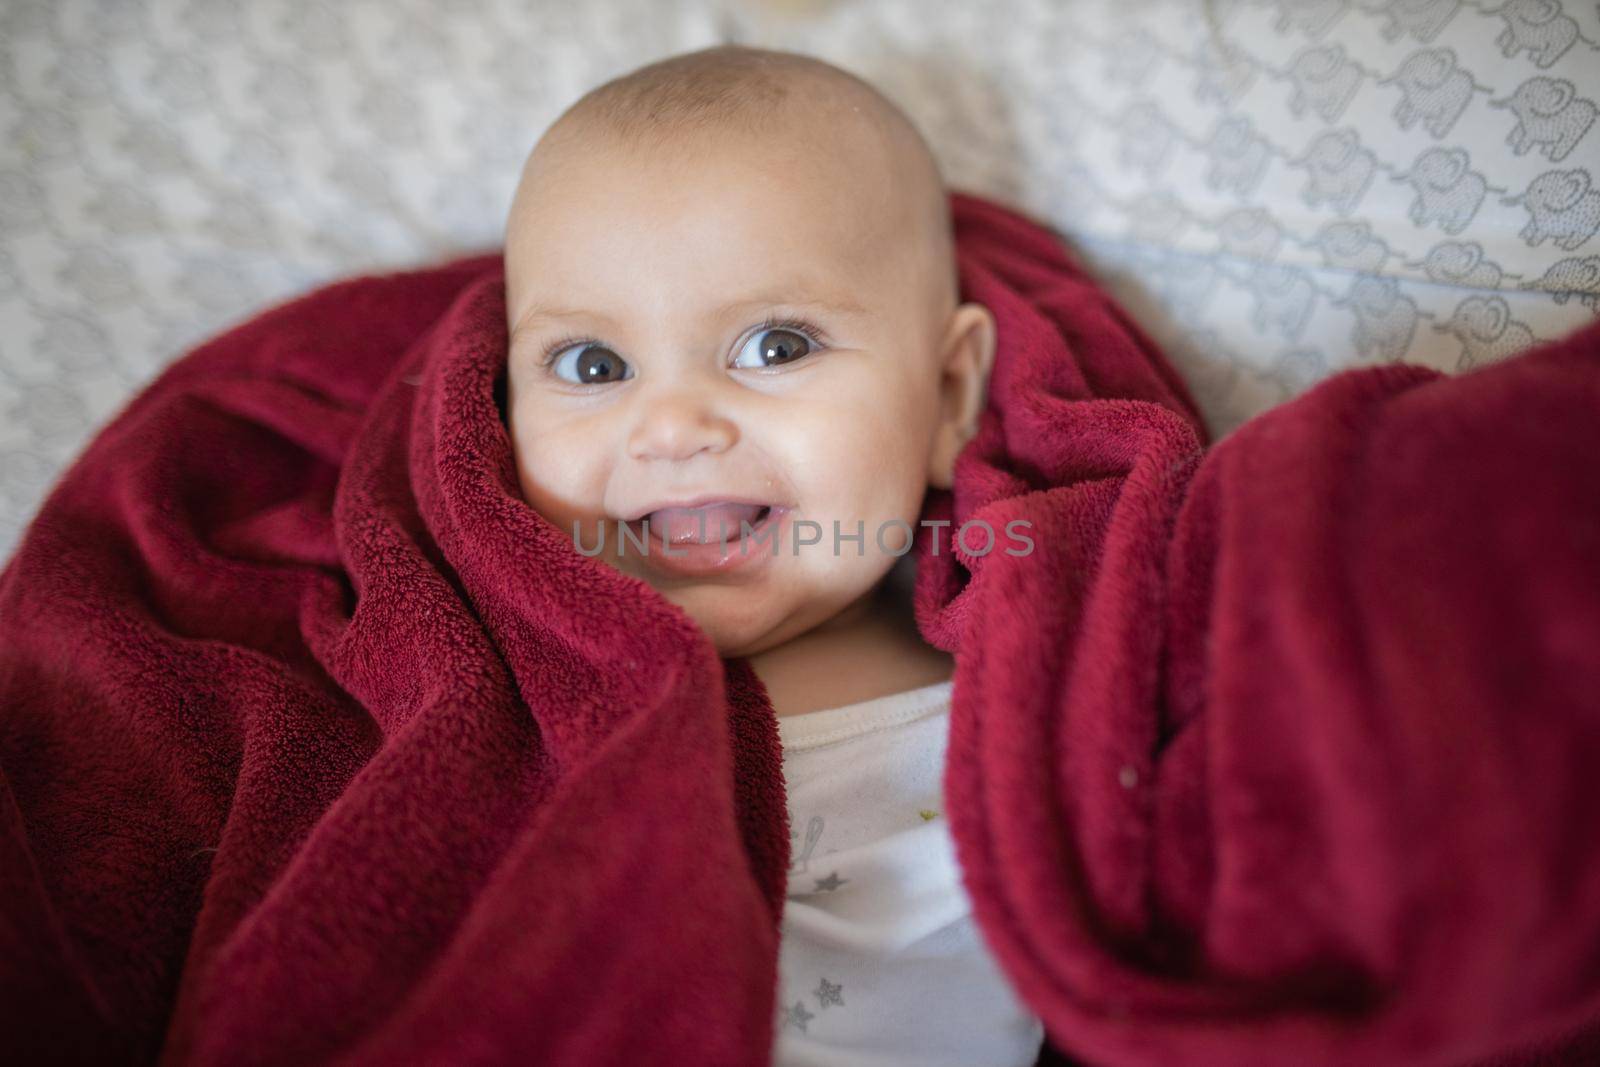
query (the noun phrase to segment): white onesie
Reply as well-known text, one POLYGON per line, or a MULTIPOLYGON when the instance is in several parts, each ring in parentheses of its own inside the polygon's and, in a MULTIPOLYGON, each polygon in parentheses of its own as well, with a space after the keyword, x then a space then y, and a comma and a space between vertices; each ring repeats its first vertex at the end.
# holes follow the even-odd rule
POLYGON ((778 1001, 773 1062, 776 1067, 938 1067, 1032 1067, 1043 1042, 1043 1026, 1016 997, 972 920, 970 900, 962 886, 943 809, 942 786, 952 681, 946 681, 880 698, 778 719, 791 825, 791 860, 780 942, 778 1001))

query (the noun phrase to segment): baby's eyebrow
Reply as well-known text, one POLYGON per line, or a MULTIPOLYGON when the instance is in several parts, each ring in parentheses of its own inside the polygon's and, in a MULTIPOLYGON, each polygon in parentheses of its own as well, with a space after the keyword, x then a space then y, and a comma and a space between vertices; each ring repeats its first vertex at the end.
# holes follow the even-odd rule
POLYGON ((844 293, 820 297, 805 297, 793 292, 776 291, 729 302, 717 308, 714 314, 720 317, 726 317, 743 309, 760 306, 792 306, 828 310, 847 315, 866 316, 869 312, 864 306, 844 293))
MULTIPOLYGON (((745 309, 767 306, 797 307, 828 311, 847 316, 865 317, 870 313, 864 305, 843 293, 822 297, 805 297, 782 291, 774 291, 730 301, 715 309, 712 314, 719 318, 727 318, 745 309)), ((535 303, 526 310, 518 320, 517 330, 535 321, 568 318, 590 318, 612 327, 617 324, 609 315, 596 311, 535 303)))

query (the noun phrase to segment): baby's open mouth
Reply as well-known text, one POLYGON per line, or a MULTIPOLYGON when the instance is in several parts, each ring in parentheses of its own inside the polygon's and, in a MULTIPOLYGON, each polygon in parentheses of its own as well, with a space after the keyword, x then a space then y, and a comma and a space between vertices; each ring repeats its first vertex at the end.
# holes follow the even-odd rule
POLYGON ((773 513, 773 506, 747 503, 717 502, 695 507, 671 507, 654 510, 635 522, 642 531, 647 528, 651 536, 671 545, 690 544, 712 544, 738 540, 743 532, 743 524, 747 524, 754 533, 773 513))

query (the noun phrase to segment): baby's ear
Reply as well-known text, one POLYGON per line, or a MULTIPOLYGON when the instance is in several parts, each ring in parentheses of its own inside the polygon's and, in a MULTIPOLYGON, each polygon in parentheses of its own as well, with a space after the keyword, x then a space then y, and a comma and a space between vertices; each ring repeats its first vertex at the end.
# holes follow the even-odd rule
POLYGON ((988 383, 995 356, 997 339, 994 316, 986 306, 972 301, 957 306, 950 316, 940 347, 939 421, 930 459, 929 484, 937 488, 952 488, 955 457, 976 433, 987 402, 988 383))

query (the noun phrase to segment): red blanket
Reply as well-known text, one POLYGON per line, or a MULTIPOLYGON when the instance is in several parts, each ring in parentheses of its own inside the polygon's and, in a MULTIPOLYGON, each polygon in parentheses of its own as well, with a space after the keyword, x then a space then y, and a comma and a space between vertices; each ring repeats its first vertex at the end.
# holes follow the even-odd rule
MULTIPOLYGON (((117 415, 56 485, 0 579, 0 1039, 15 1062, 762 1064, 773 1037, 778 927, 789 849, 775 720, 759 680, 646 585, 584 555, 520 499, 503 418, 504 298, 497 255, 429 270, 346 282, 269 311, 179 360, 117 415)), ((957 464, 955 492, 930 491, 926 519, 1032 521, 1030 556, 961 552, 949 527, 922 527, 916 613, 925 637, 956 656, 946 809, 980 929, 1050 1035, 1045 1057, 1098 1065, 1578 1063, 1600 1053, 1600 326, 1458 378, 1400 364, 1343 373, 1207 449, 1185 389, 1151 344, 1038 226, 991 203, 954 195, 963 293, 995 311, 1000 345, 984 427, 957 464)))

